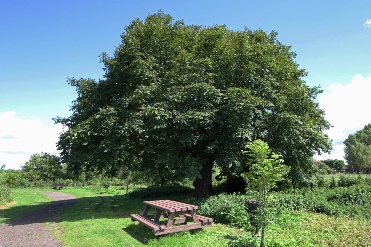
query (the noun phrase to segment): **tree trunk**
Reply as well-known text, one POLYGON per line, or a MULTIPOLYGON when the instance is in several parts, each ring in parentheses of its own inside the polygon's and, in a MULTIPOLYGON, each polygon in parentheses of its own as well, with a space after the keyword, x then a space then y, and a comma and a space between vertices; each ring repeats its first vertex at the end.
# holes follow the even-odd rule
POLYGON ((193 184, 195 188, 195 196, 198 197, 205 197, 210 195, 212 191, 212 170, 215 159, 211 156, 209 156, 205 161, 203 168, 201 172, 202 178, 200 179, 196 179, 193 183, 193 184))

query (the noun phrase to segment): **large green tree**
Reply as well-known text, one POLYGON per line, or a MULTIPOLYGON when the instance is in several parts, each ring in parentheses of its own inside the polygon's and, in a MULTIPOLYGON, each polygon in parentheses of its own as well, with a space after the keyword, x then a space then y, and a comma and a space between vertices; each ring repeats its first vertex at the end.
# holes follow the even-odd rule
POLYGON ((59 161, 59 157, 55 155, 47 153, 41 152, 43 153, 35 154, 31 155, 30 159, 22 167, 22 171, 25 172, 26 176, 30 181, 35 182, 39 180, 45 180, 43 181, 53 180, 57 180, 63 176, 62 171, 62 166, 59 161))
POLYGON ((343 160, 335 159, 328 159, 321 161, 323 162, 329 167, 333 169, 334 169, 339 172, 343 171, 343 169, 345 165, 344 161, 343 160))
POLYGON ((183 21, 174 21, 170 15, 159 12, 147 17, 144 21, 136 19, 127 26, 122 36, 122 42, 116 49, 112 58, 102 53, 105 73, 104 79, 97 81, 90 79, 70 79, 69 83, 76 88, 78 96, 71 108, 71 117, 55 119, 69 128, 61 134, 58 145, 62 159, 75 171, 88 170, 115 173, 122 165, 134 170, 139 170, 154 182, 163 183, 192 179, 197 196, 208 195, 211 191, 212 168, 216 165, 220 166, 224 175, 242 170, 244 162, 241 152, 246 143, 259 138, 267 142, 273 151, 282 154, 286 164, 290 165, 294 181, 303 181, 312 169, 311 157, 316 153, 327 152, 331 146, 328 137, 322 132, 330 127, 324 117, 324 113, 314 101, 321 91, 317 87, 309 88, 302 79, 307 74, 294 60, 296 55, 289 47, 278 42, 276 32, 266 33, 261 30, 234 31, 223 25, 206 26, 185 25, 183 21))
POLYGON ((350 134, 344 142, 345 146, 344 150, 345 154, 345 158, 348 164, 352 167, 354 171, 361 172, 371 172, 371 124, 367 124, 363 129, 358 131, 354 134, 350 134))

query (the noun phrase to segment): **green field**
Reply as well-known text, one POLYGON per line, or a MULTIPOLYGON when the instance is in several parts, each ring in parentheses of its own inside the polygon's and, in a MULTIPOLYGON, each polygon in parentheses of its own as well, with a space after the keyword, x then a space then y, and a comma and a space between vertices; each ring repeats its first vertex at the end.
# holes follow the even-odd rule
MULTIPOLYGON (((72 194, 79 199, 76 204, 66 209, 63 213, 58 226, 54 231, 55 236, 63 242, 65 246, 161 246, 257 246, 257 239, 253 238, 249 229, 238 228, 218 223, 200 230, 183 232, 159 237, 155 237, 150 229, 141 227, 138 222, 131 222, 130 213, 143 213, 143 199, 134 198, 125 194, 125 190, 120 187, 110 187, 107 194, 103 187, 100 191, 89 187, 66 187, 61 192, 72 194)), ((304 209, 288 211, 282 211, 268 228, 266 235, 266 246, 371 246, 371 221, 366 202, 360 210, 367 212, 360 216, 355 215, 350 216, 344 211, 338 210, 339 214, 331 215, 327 213, 315 213, 304 209)), ((13 189, 12 196, 18 204, 0 211, 0 224, 16 216, 39 207, 51 201, 35 189, 13 189)), ((200 203, 189 195, 165 197, 169 199, 191 203, 200 203)), ((297 203, 297 195, 291 194, 284 197, 290 199, 293 203, 297 203)), ((313 200, 320 200, 316 195, 313 189, 313 200)), ((323 190, 317 190, 320 195, 323 190)), ((284 198, 279 194, 277 198, 284 198)), ((366 192, 370 192, 370 186, 366 192)))

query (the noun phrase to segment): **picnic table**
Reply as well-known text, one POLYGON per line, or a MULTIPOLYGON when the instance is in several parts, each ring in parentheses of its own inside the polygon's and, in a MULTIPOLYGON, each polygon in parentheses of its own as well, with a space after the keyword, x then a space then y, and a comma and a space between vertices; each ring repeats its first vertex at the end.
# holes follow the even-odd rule
POLYGON ((60 189, 64 188, 64 184, 53 184, 52 188, 55 189, 59 190, 60 189))
POLYGON ((157 200, 153 201, 144 201, 144 211, 142 215, 138 214, 131 214, 132 221, 139 221, 142 225, 150 228, 156 236, 182 231, 194 229, 199 229, 206 226, 210 226, 214 220, 211 218, 199 215, 198 216, 196 212, 199 206, 174 201, 168 200, 157 200), (150 214, 153 210, 154 214, 150 214))

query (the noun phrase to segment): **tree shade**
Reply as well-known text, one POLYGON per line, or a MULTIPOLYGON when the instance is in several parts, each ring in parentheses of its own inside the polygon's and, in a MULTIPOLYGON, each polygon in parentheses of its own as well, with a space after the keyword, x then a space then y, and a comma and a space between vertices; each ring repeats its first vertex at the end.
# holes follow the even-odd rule
POLYGON ((286 164, 291 166, 291 176, 296 184, 305 181, 312 168, 312 158, 315 153, 328 152, 331 147, 330 139, 322 132, 330 127, 315 99, 321 91, 318 87, 309 88, 302 79, 306 74, 305 70, 299 68, 294 60, 296 55, 289 47, 278 42, 276 32, 266 33, 261 30, 234 31, 223 25, 206 26, 187 25, 182 21, 174 21, 170 15, 159 12, 147 17, 144 21, 136 19, 129 24, 122 35, 122 42, 117 48, 112 58, 103 53, 101 57, 105 73, 104 79, 97 81, 90 79, 70 79, 69 83, 76 88, 77 98, 71 107, 72 115, 65 118, 57 118, 56 122, 66 125, 68 129, 61 134, 58 144, 62 159, 73 171, 94 170, 113 174, 123 166, 140 171, 148 176, 148 180, 160 184, 186 180, 194 181, 196 196, 205 196, 211 193, 213 167, 220 166, 221 176, 240 171, 244 168, 244 159, 241 151, 247 143, 257 139, 265 140, 274 152, 282 154, 286 164))

